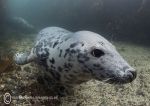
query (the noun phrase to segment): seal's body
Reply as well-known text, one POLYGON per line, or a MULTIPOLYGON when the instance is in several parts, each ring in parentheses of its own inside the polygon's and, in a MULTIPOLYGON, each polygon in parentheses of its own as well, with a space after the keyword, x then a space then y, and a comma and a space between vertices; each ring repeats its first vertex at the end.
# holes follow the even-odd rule
POLYGON ((49 27, 40 31, 37 37, 35 46, 32 49, 30 53, 24 53, 16 54, 15 59, 16 63, 21 65, 26 64, 33 61, 37 63, 45 68, 45 72, 50 75, 51 78, 60 83, 64 85, 69 85, 73 86, 89 80, 92 79, 102 80, 109 83, 117 83, 121 84, 130 82, 135 79, 136 75, 136 73, 134 69, 122 58, 116 50, 114 46, 104 38, 98 34, 88 31, 81 31, 73 33, 62 28, 56 27, 49 27))

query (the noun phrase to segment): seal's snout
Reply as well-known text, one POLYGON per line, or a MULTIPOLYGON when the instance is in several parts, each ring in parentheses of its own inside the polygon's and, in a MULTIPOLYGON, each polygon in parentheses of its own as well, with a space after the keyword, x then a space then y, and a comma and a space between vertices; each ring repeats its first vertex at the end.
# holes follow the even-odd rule
POLYGON ((134 70, 128 70, 129 74, 128 75, 129 81, 131 82, 136 78, 137 74, 138 73, 134 70))

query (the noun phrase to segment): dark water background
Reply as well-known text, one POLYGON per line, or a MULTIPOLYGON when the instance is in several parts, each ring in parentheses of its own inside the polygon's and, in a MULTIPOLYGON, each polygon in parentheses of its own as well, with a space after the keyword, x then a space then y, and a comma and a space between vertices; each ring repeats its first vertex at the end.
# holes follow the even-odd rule
POLYGON ((117 40, 122 40, 128 42, 132 42, 140 44, 145 44, 149 45, 150 33, 150 1, 148 0, 0 0, 0 35, 2 39, 9 31, 8 29, 19 30, 21 29, 14 28, 14 26, 7 21, 12 17, 21 17, 28 21, 31 24, 38 30, 48 26, 57 26, 65 28, 72 31, 84 30, 88 30, 96 32, 110 39, 117 40))

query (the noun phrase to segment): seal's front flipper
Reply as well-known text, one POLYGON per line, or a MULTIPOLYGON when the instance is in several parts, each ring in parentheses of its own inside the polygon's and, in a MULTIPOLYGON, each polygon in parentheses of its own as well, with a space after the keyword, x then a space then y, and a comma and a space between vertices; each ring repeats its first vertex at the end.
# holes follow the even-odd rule
POLYGON ((19 53, 15 54, 14 59, 15 63, 19 65, 23 65, 31 62, 35 60, 36 58, 36 57, 32 52, 30 53, 19 53))

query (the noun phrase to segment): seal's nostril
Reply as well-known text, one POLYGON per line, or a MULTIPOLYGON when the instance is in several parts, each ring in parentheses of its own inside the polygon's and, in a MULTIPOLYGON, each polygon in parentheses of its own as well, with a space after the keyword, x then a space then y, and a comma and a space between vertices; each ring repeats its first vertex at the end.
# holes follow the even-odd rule
POLYGON ((137 75, 137 72, 135 71, 129 71, 132 73, 133 79, 135 79, 137 75))
POLYGON ((129 70, 130 74, 129 77, 131 83, 134 79, 135 79, 137 75, 136 71, 133 71, 129 70))

